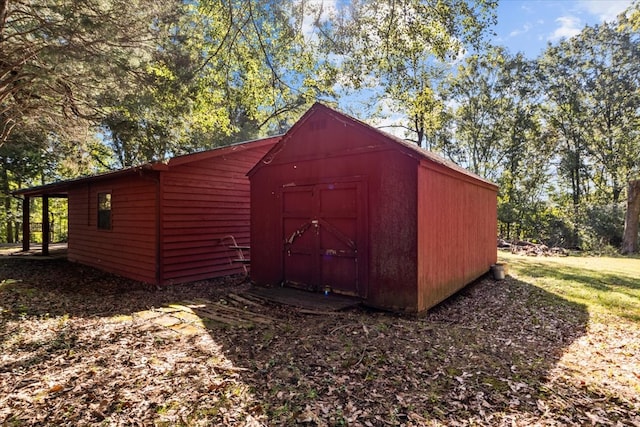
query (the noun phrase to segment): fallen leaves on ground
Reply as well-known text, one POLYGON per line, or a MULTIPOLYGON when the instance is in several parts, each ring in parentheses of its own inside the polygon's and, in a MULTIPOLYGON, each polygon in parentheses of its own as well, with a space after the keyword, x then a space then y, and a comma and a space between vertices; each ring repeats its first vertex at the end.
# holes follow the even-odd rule
POLYGON ((640 425, 640 324, 612 317, 591 318, 584 307, 562 299, 528 283, 509 278, 503 281, 481 280, 421 317, 401 315, 358 308, 335 314, 312 315, 299 312, 295 308, 262 303, 243 306, 229 296, 249 287, 237 277, 173 286, 160 290, 62 260, 47 261, 0 258, 0 424, 5 425, 245 425, 373 426, 488 425, 640 425), (214 313, 222 304, 235 308, 221 311, 240 320, 230 323, 214 313))

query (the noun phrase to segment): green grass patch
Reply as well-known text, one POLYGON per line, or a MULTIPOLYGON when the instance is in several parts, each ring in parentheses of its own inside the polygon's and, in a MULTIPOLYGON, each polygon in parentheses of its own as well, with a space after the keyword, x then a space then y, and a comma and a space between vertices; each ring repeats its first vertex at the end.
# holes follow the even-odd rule
POLYGON ((509 274, 520 280, 527 282, 574 302, 586 305, 591 314, 611 314, 634 321, 640 321, 640 258, 568 256, 570 257, 530 257, 503 252, 499 254, 500 261, 509 264, 509 274))

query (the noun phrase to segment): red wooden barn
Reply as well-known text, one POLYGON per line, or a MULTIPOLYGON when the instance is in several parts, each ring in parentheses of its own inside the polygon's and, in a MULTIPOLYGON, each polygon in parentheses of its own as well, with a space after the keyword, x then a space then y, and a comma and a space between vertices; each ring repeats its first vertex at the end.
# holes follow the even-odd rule
POLYGON ((487 272, 496 261, 497 186, 437 156, 320 104, 315 104, 281 139, 249 173, 251 184, 251 277, 259 285, 276 286, 281 284, 321 292, 325 290, 358 297, 367 305, 392 310, 419 312, 428 309, 487 272))
MULTIPOLYGON (((68 197, 68 259, 141 281, 160 285, 190 281, 242 272, 244 267, 241 263, 232 263, 239 253, 229 246, 249 246, 249 214, 250 196, 247 172, 280 138, 274 137, 234 145, 174 158, 166 163, 153 163, 118 171, 21 190, 15 193, 25 197, 24 210, 24 235, 29 236, 29 197, 44 197, 43 217, 47 218, 48 197, 68 197)), ((25 245, 28 250, 28 238, 25 245)))

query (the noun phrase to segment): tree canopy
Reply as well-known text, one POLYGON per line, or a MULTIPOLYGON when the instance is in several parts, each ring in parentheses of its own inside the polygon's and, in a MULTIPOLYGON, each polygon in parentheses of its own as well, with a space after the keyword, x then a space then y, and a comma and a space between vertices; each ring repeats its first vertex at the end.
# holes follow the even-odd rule
MULTIPOLYGON (((538 58, 530 59, 489 43, 497 2, 493 0, 355 0, 340 2, 257 0, 0 0, 0 154, 4 195, 17 187, 151 161, 285 131, 316 100, 330 103, 364 120, 385 120, 396 133, 500 184, 498 213, 501 234, 509 238, 536 239, 550 243, 589 248, 621 244, 628 184, 640 175, 639 88, 640 5, 636 3, 615 21, 586 27, 577 36, 551 44, 538 58)), ((16 201, 5 202, 6 219, 11 217, 16 201)))
POLYGON ((149 59, 162 35, 156 23, 168 19, 174 4, 142 0, 80 0, 74 1, 52 0, 0 0, 0 107, 0 144, 6 143, 14 129, 19 130, 36 126, 63 134, 73 120, 97 120, 103 110, 115 104, 123 91, 133 90, 140 84, 139 73, 141 68, 149 59))

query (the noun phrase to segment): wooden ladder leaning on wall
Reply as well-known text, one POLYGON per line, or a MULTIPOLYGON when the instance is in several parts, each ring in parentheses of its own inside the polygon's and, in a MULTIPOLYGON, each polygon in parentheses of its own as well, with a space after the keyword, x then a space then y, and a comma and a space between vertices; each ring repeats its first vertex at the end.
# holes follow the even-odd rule
POLYGON ((220 239, 218 243, 223 244, 227 240, 231 241, 231 244, 227 246, 228 248, 236 251, 237 258, 232 259, 231 262, 241 264, 244 272, 244 276, 248 276, 248 271, 247 267, 250 263, 250 259, 245 257, 244 252, 246 250, 250 250, 250 246, 238 245, 237 241, 233 235, 227 235, 220 239))

